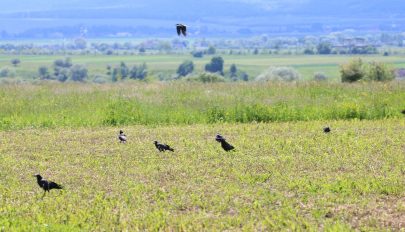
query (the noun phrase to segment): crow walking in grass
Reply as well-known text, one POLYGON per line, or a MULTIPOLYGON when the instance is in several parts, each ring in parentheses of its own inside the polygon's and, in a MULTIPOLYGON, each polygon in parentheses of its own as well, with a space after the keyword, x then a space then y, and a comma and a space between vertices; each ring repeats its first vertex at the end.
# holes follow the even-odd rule
POLYGON ((227 142, 225 138, 222 135, 218 134, 217 134, 215 139, 216 141, 221 143, 221 147, 226 151, 228 151, 226 152, 230 151, 234 149, 234 146, 233 146, 227 142))
POLYGON ((121 130, 120 130, 118 138, 119 138, 121 144, 122 143, 126 143, 127 139, 127 138, 123 131, 121 130))
POLYGON ((154 143, 157 149, 161 152, 163 151, 164 153, 167 149, 168 150, 172 152, 174 152, 174 149, 169 146, 170 145, 159 143, 158 141, 154 141, 154 143))
POLYGON ((37 182, 40 187, 44 190, 44 196, 46 192, 48 192, 52 189, 63 189, 63 186, 60 185, 54 182, 48 181, 47 180, 43 179, 41 175, 38 174, 34 176, 37 178, 37 182))
POLYGON ((400 112, 405 115, 405 109, 400 112))
POLYGON ((177 33, 180 37, 181 33, 183 36, 186 36, 187 32, 186 33, 187 29, 187 26, 183 24, 176 24, 177 33))
POLYGON ((331 130, 330 127, 326 127, 323 129, 324 133, 328 133, 332 131, 331 130))

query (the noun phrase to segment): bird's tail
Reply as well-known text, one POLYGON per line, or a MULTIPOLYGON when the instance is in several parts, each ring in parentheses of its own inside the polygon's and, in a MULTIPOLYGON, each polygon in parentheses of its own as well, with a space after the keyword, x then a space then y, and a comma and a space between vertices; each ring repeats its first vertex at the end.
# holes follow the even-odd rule
POLYGON ((167 149, 170 150, 172 152, 174 152, 174 149, 172 148, 167 149))
POLYGON ((64 189, 64 186, 57 184, 56 183, 55 189, 64 189))

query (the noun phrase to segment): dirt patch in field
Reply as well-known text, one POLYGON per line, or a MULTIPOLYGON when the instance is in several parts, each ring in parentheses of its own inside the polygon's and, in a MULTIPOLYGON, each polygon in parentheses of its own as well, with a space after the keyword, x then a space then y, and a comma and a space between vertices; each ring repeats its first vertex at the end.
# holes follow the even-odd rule
POLYGON ((343 215, 347 222, 351 224, 354 229, 359 229, 365 227, 375 227, 385 229, 398 230, 398 231, 405 228, 405 197, 385 197, 374 200, 366 206, 362 207, 353 204, 341 205, 335 208, 332 214, 337 215, 343 215))

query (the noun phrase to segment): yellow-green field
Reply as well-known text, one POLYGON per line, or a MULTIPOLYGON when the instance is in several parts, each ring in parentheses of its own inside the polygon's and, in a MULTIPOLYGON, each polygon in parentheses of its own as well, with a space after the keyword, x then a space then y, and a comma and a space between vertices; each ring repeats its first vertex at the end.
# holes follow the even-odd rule
POLYGON ((401 119, 368 121, 313 121, 309 122, 194 125, 150 127, 145 126, 42 129, 30 129, 0 132, 0 231, 119 231, 124 230, 201 231, 224 230, 232 231, 273 230, 303 231, 398 230, 405 227, 405 121, 401 119), (64 191, 53 190, 44 197, 34 178, 34 173, 40 173, 45 177, 64 185, 64 191), (216 132, 222 133, 236 148, 235 152, 225 153, 214 139, 216 132), (174 146, 175 153, 159 153, 151 143, 156 139, 174 146), (124 129, 128 137, 128 144, 119 144, 116 136, 119 129, 124 129), (322 129, 326 124, 332 127, 331 134, 323 134, 322 129))
MULTIPOLYGON (((316 72, 324 72, 329 79, 336 81, 340 80, 339 66, 347 62, 352 59, 358 56, 346 56, 338 55, 324 56, 284 55, 220 55, 224 58, 225 64, 224 70, 229 70, 230 64, 236 64, 239 69, 247 72, 252 79, 270 66, 291 66, 295 68, 300 72, 304 79, 312 79, 316 72)), ((146 63, 152 76, 161 72, 174 74, 181 63, 185 60, 192 60, 195 64, 197 73, 203 71, 205 64, 209 63, 212 56, 206 56, 203 58, 194 58, 189 54, 172 54, 170 55, 147 55, 117 56, 93 55, 77 55, 71 56, 73 63, 85 65, 89 70, 89 75, 106 74, 106 65, 117 65, 122 61, 130 65, 135 64, 146 63)), ((63 56, 38 55, 26 56, 0 55, 0 68, 5 67, 11 67, 10 60, 17 57, 21 60, 21 64, 16 68, 14 68, 17 77, 21 77, 26 78, 35 76, 39 67, 44 65, 51 68, 54 60, 63 58, 63 56)), ((380 55, 373 55, 367 56, 361 55, 365 62, 375 61, 388 63, 397 68, 405 68, 405 56, 401 55, 384 57, 380 55)))

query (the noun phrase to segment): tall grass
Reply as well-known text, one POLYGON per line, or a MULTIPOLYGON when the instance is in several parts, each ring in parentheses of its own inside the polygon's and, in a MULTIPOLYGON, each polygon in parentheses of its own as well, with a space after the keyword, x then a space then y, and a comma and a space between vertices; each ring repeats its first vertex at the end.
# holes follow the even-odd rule
POLYGON ((222 122, 233 123, 266 122, 324 120, 334 120, 365 119, 369 120, 402 117, 401 110, 405 109, 405 84, 397 82, 389 83, 370 83, 350 84, 328 83, 297 83, 293 84, 279 83, 226 83, 210 84, 188 83, 146 83, 129 82, 115 85, 79 84, 42 84, 4 85, 0 86, 0 129, 4 130, 20 128, 103 126, 129 125, 140 124, 149 125, 218 123, 222 122))

